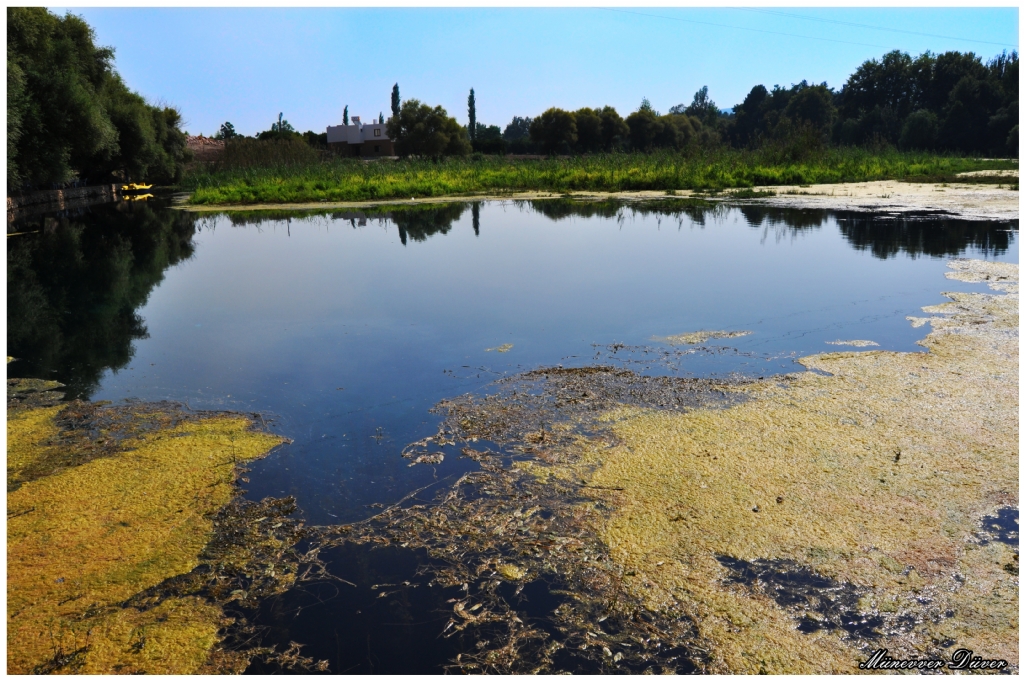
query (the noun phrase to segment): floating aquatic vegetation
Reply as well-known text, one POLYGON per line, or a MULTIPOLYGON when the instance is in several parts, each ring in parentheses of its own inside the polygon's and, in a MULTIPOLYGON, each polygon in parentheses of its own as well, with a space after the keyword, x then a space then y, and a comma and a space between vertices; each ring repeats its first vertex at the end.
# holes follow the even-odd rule
POLYGON ((60 396, 44 381, 8 381, 7 610, 8 672, 179 673, 241 671, 255 654, 283 663, 300 663, 297 654, 235 643, 250 628, 243 620, 227 617, 222 606, 229 601, 251 601, 291 586, 303 574, 320 568, 314 555, 301 555, 292 548, 306 530, 287 516, 295 507, 290 499, 249 504, 236 499, 235 478, 244 462, 264 455, 283 439, 254 429, 253 419, 239 414, 195 414, 172 404, 129 404, 117 407, 79 402, 40 406, 31 400, 41 395, 60 396))
POLYGON ((510 343, 506 343, 499 346, 491 348, 486 349, 485 351, 496 351, 500 353, 505 353, 512 349, 514 345, 510 343))
POLYGON ((669 336, 658 336, 652 337, 652 341, 659 342, 671 345, 694 345, 701 344, 713 339, 720 339, 742 337, 751 334, 751 331, 717 331, 703 330, 694 332, 669 336))
MULTIPOLYGON (((621 487, 610 519, 600 533, 615 562, 650 577, 659 587, 637 593, 652 607, 677 606, 690 614, 715 659, 710 669, 737 672, 850 672, 866 647, 842 627, 806 635, 799 630, 804 612, 729 586, 720 557, 757 564, 787 562, 833 580, 866 589, 854 607, 849 598, 842 615, 867 620, 896 618, 881 628, 884 647, 913 656, 943 655, 942 640, 1018 664, 1017 591, 1015 548, 994 541, 982 546, 975 537, 982 517, 1017 501, 1017 294, 946 293, 952 302, 930 307, 932 332, 923 342, 929 353, 836 353, 803 358, 800 363, 832 375, 810 372, 788 376, 784 388, 769 380, 736 388, 752 400, 729 409, 678 414, 626 407, 608 414, 620 444, 606 451, 588 483, 621 487)), ((997 284, 1016 284, 1016 266, 954 263, 953 277, 974 277, 997 284)))
POLYGON ((802 358, 809 371, 765 380, 699 381, 649 377, 611 366, 538 370, 498 381, 494 393, 445 401, 436 408, 444 417, 437 434, 407 447, 410 459, 458 450, 482 464, 435 499, 415 495, 365 522, 328 529, 323 540, 425 548, 439 563, 426 571, 438 585, 462 586, 444 633, 478 631, 478 651, 452 660, 453 671, 657 670, 765 673, 848 673, 880 645, 896 657, 944 657, 952 644, 1018 667, 1018 554, 1010 519, 1018 504, 1018 343, 1016 266, 954 263, 953 278, 975 277, 1006 294, 948 293, 949 302, 926 309, 933 330, 922 343, 929 353, 839 352, 802 358), (563 600, 544 623, 518 616, 515 594, 535 582, 547 582, 563 600))
POLYGON ((482 397, 469 395, 440 403, 435 410, 444 416, 436 434, 408 446, 403 454, 415 462, 433 463, 450 450, 479 461, 481 470, 465 475, 434 499, 417 494, 363 522, 322 529, 321 546, 350 542, 426 549, 435 562, 423 567, 437 586, 461 586, 463 595, 452 600, 451 618, 442 631, 446 636, 469 632, 477 639, 476 651, 459 655, 451 664, 451 670, 513 673, 562 671, 595 672, 606 670, 687 671, 695 669, 701 650, 683 643, 695 639, 692 622, 678 610, 650 611, 637 596, 629 594, 623 582, 637 577, 613 562, 597 534, 615 487, 593 487, 573 467, 611 444, 609 425, 602 417, 613 406, 624 404, 676 411, 725 407, 744 399, 732 389, 740 382, 645 376, 615 366, 541 369, 498 381, 495 392, 482 397), (548 585, 557 600, 545 618, 523 615, 519 600, 524 590, 537 582, 548 585))
POLYGON ((859 347, 880 346, 877 342, 866 340, 837 340, 833 341, 826 341, 826 344, 859 347))

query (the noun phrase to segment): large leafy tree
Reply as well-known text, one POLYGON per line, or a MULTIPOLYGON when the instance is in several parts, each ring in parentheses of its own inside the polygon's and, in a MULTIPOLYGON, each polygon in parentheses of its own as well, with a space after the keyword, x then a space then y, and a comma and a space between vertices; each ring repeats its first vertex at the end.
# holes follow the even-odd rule
POLYGON ((600 151, 604 145, 601 128, 602 124, 600 113, 590 108, 581 108, 574 113, 577 130, 577 140, 576 147, 578 151, 586 153, 600 151))
POLYGON ((928 148, 965 153, 1017 154, 1016 141, 1009 138, 1017 119, 1019 66, 1017 52, 1004 53, 986 64, 974 53, 948 52, 936 55, 927 52, 915 58, 894 50, 878 60, 868 60, 853 73, 838 96, 838 113, 837 140, 846 143, 883 143, 918 148, 928 148))
POLYGON ((106 180, 113 174, 122 178, 166 182, 178 180, 187 157, 184 134, 180 129, 181 115, 172 108, 152 106, 128 87, 113 69, 114 50, 94 45, 94 31, 79 17, 69 14, 61 18, 38 6, 7 9, 8 117, 8 188, 51 186, 77 179, 106 180))
POLYGON ((619 147, 628 136, 629 132, 629 127, 623 119, 613 107, 609 106, 605 106, 600 110, 599 114, 601 121, 602 146, 605 151, 610 151, 619 147))
POLYGON ((402 156, 414 155, 435 158, 450 155, 467 155, 472 149, 465 129, 454 119, 448 116, 446 110, 439 106, 433 107, 411 98, 402 104, 398 115, 389 119, 387 123, 387 131, 390 138, 396 141, 396 152, 402 156))
POLYGON ((574 113, 557 108, 550 108, 532 121, 530 127, 530 138, 548 154, 570 151, 578 139, 577 127, 574 113))

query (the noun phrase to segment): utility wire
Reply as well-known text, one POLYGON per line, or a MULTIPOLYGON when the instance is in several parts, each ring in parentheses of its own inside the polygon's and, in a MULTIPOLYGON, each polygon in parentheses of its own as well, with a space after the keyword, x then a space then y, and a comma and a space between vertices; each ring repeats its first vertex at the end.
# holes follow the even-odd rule
POLYGON ((794 18, 811 21, 864 28, 875 30, 946 39, 994 45, 1005 47, 1017 47, 1013 44, 957 37, 891 28, 870 25, 851 22, 813 17, 771 10, 766 10, 750 8, 742 8, 736 7, 737 10, 794 18))
POLYGON ((612 8, 595 8, 608 11, 647 17, 652 18, 666 19, 680 22, 712 26, 735 30, 739 30, 806 39, 886 49, 888 48, 883 45, 872 44, 818 37, 786 33, 782 32, 750 28, 729 25, 711 22, 687 19, 677 17, 665 16, 612 8))

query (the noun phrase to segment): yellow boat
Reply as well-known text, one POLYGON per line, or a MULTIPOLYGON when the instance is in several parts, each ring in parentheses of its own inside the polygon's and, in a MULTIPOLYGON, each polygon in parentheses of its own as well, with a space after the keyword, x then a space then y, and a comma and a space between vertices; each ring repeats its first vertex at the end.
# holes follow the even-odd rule
POLYGON ((122 192, 130 191, 134 191, 147 190, 152 188, 153 184, 142 184, 132 183, 130 184, 122 185, 121 190, 122 192))

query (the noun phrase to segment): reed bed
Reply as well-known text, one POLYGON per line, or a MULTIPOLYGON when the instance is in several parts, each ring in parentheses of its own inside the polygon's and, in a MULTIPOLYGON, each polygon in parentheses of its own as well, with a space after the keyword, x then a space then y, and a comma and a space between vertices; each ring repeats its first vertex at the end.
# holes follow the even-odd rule
POLYGON ((481 157, 363 161, 349 158, 314 157, 304 154, 271 153, 262 163, 251 155, 206 168, 196 168, 183 182, 194 204, 238 204, 337 201, 365 201, 404 198, 542 191, 560 193, 580 191, 698 190, 702 191, 780 185, 802 185, 894 179, 934 181, 948 181, 959 173, 980 170, 1017 168, 1017 161, 973 159, 933 154, 841 148, 820 149, 794 158, 792 153, 772 149, 742 150, 722 149, 644 154, 623 153, 540 159, 481 157))

